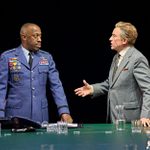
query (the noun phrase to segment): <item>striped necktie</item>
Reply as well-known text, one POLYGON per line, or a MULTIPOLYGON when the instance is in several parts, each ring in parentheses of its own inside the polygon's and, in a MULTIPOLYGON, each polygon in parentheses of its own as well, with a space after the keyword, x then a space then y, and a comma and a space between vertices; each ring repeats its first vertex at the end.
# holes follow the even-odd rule
POLYGON ((118 68, 119 58, 120 60, 120 54, 118 54, 115 61, 113 73, 112 78, 113 81, 115 75, 118 68))

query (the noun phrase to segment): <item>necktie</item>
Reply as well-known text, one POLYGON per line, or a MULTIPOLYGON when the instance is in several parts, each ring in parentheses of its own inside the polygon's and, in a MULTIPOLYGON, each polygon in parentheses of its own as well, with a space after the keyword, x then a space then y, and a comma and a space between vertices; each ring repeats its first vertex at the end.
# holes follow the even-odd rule
POLYGON ((120 60, 120 54, 118 54, 115 61, 113 73, 112 80, 113 80, 115 75, 118 68, 119 58, 120 60))
POLYGON ((32 53, 30 52, 28 53, 29 57, 29 63, 28 61, 30 68, 32 68, 32 61, 33 63, 32 53))

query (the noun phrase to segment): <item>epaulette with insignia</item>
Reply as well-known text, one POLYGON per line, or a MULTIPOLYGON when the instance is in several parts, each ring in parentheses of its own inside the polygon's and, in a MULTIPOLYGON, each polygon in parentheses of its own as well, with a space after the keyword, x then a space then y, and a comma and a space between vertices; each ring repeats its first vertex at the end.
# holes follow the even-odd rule
POLYGON ((3 54, 8 54, 13 52, 17 49, 14 48, 13 49, 9 49, 9 50, 3 52, 3 54))
POLYGON ((39 51, 40 53, 49 54, 48 52, 40 49, 39 51))

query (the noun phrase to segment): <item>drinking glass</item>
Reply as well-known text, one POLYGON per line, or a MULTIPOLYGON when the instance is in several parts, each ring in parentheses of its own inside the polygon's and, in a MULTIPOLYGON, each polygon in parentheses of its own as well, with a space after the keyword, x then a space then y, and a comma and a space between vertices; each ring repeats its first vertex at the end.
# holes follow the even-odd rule
POLYGON ((116 126, 116 130, 121 131, 125 130, 125 122, 124 109, 124 105, 116 105, 115 109, 117 114, 117 116, 115 124, 116 126))
POLYGON ((62 121, 58 121, 57 124, 57 133, 60 134, 68 134, 68 126, 67 122, 62 121))

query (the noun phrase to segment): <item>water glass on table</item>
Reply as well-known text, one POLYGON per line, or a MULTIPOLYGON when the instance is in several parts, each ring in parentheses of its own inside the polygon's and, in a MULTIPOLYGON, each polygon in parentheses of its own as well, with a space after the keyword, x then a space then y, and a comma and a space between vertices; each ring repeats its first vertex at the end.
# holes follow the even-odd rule
POLYGON ((57 124, 57 134, 66 134, 64 135, 68 134, 68 123, 63 121, 58 121, 57 124))
POLYGON ((52 124, 48 124, 46 128, 46 131, 49 133, 57 133, 57 124, 53 123, 52 124))
POLYGON ((117 117, 115 123, 116 129, 117 131, 121 131, 125 130, 125 122, 126 124, 124 113, 124 105, 116 105, 115 109, 117 114, 117 117))
POLYGON ((132 133, 141 133, 143 126, 142 127, 142 122, 139 120, 132 120, 131 123, 131 127, 132 133))

